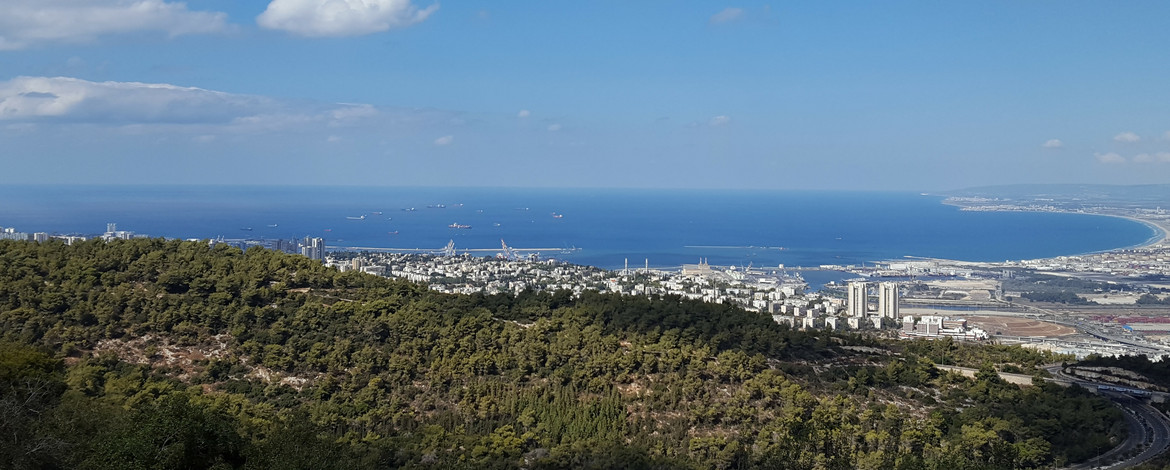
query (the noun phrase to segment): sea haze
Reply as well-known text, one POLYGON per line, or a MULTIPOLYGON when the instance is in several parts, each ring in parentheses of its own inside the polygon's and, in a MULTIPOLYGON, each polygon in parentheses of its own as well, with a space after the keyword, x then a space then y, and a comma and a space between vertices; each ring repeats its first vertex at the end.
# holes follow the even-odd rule
POLYGON ((143 186, 9 186, 0 188, 0 226, 62 234, 99 234, 109 222, 116 222, 120 230, 173 238, 289 238, 311 236, 326 237, 328 247, 440 248, 453 239, 457 248, 499 248, 501 239, 516 248, 581 248, 576 254, 555 256, 576 263, 618 269, 628 257, 631 266, 672 267, 706 258, 712 265, 811 266, 826 264, 853 264, 913 256, 979 261, 1038 258, 1106 250, 1142 244, 1156 234, 1149 226, 1120 218, 1075 214, 1002 212, 965 212, 941 203, 940 197, 898 192, 843 192, 438 188, 143 186), (453 223, 472 226, 468 229, 448 228, 453 223))

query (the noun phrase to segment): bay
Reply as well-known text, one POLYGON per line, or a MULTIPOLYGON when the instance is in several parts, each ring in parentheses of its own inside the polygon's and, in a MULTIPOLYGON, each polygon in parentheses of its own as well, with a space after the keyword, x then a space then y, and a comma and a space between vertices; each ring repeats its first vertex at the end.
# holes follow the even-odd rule
POLYGON ((276 238, 324 237, 328 246, 439 249, 453 239, 457 248, 497 249, 502 239, 515 248, 580 248, 572 254, 553 256, 573 263, 620 269, 628 259, 631 266, 673 267, 702 260, 721 265, 788 266, 848 265, 913 256, 976 261, 998 261, 1078 254, 1139 245, 1156 234, 1149 226, 1121 218, 1066 213, 966 212, 941 203, 941 197, 899 192, 467 188, 204 186, 10 186, 0 187, 0 227, 64 234, 100 234, 111 221, 121 230, 173 238, 276 238), (471 228, 449 228, 454 223, 471 228))

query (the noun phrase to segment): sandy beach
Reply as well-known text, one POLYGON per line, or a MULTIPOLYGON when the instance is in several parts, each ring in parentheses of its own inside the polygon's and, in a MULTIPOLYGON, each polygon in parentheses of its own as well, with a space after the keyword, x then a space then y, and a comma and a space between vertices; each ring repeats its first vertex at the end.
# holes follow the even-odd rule
MULTIPOLYGON (((1160 244, 1165 244, 1170 235, 1170 219, 1148 219, 1131 216, 1117 215, 1110 216, 1123 218, 1146 225, 1154 229, 1156 233, 1150 239, 1143 243, 1129 248, 1142 248, 1160 244)), ((1110 215, 1108 214, 1100 214, 1103 215, 1110 215)))
POLYGON ((978 210, 1016 212, 1041 212, 1094 215, 1120 218, 1139 223, 1151 228, 1155 232, 1150 238, 1143 242, 1135 245, 1100 251, 1105 252, 1118 250, 1135 249, 1149 247, 1154 245, 1165 244, 1170 237, 1170 216, 1165 216, 1157 219, 1131 215, 1094 212, 1085 212, 1069 210, 1063 210, 1053 207, 1039 208, 1009 204, 1005 204, 1002 208, 988 208, 983 204, 974 204, 967 202, 944 199, 941 204, 957 207, 961 210, 978 210))

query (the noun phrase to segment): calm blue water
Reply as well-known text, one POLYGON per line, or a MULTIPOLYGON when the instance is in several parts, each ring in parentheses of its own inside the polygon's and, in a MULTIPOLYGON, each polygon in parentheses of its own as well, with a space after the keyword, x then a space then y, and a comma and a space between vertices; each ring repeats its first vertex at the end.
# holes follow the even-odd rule
POLYGON ((99 234, 108 222, 116 222, 120 230, 177 238, 286 238, 322 235, 330 246, 440 248, 453 238, 458 248, 498 248, 501 238, 518 248, 580 247, 581 251, 559 259, 614 269, 628 257, 631 265, 676 266, 706 257, 712 264, 812 266, 824 264, 852 264, 913 256, 979 261, 1036 258, 1104 250, 1141 244, 1156 233, 1149 227, 1125 219, 1073 214, 984 212, 963 212, 940 203, 940 198, 906 193, 868 192, 828 192, 428 188, 57 186, 0 186, 0 225, 28 232, 99 234), (471 225, 472 229, 450 229, 452 223, 471 225), (363 215, 366 220, 348 220, 363 215))

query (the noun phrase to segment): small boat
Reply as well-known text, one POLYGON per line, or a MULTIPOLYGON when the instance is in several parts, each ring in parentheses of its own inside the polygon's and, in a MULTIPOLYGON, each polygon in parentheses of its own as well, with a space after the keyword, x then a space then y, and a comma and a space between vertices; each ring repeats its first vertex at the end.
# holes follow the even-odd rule
POLYGON ((251 227, 243 227, 245 228, 240 228, 241 231, 253 231, 253 228, 251 227))
POLYGON ((555 212, 553 212, 552 215, 553 218, 559 219, 563 218, 563 215, 555 212))
POLYGON ((379 211, 375 211, 371 213, 372 215, 379 216, 383 215, 383 212, 379 211))
POLYGON ((349 220, 364 220, 366 219, 366 215, 362 215, 358 217, 351 217, 353 216, 347 217, 345 217, 349 220))
POLYGON ((455 223, 453 223, 447 226, 450 228, 455 229, 472 229, 471 225, 466 225, 455 223))
POLYGON ((399 233, 399 231, 391 231, 386 233, 388 233, 388 235, 398 235, 399 233))
POLYGON ((403 210, 401 211, 412 212, 416 211, 416 208, 412 207, 408 208, 404 208, 400 210, 403 210))
POLYGON ((274 228, 278 227, 278 224, 268 224, 267 226, 270 228, 274 228))
POLYGON ((442 204, 437 204, 433 205, 429 205, 426 207, 430 208, 439 209, 446 208, 446 205, 442 204))
POLYGON ((324 229, 323 231, 327 232, 331 232, 333 230, 331 229, 324 229))

